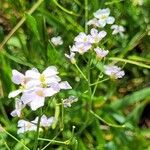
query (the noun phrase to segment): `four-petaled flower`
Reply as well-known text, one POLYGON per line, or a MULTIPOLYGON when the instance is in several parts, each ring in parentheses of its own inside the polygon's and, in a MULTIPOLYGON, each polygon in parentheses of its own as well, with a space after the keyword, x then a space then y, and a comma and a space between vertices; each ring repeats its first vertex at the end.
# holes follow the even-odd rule
POLYGON ((94 13, 93 13, 95 18, 97 18, 98 19, 99 27, 103 27, 107 24, 113 24, 115 20, 115 18, 111 16, 109 16, 110 14, 110 9, 108 8, 104 9, 100 9, 98 10, 94 13))
POLYGON ((107 33, 104 31, 100 31, 100 33, 97 29, 93 28, 92 28, 90 32, 91 33, 90 38, 90 42, 93 43, 98 43, 105 37, 107 33))
POLYGON ((93 50, 96 52, 98 58, 103 58, 110 52, 107 50, 102 49, 98 47, 93 50))
POLYGON ((51 38, 51 42, 56 46, 64 44, 63 43, 63 41, 61 36, 56 36, 58 37, 53 37, 51 38))
POLYGON ((125 75, 124 71, 122 71, 120 67, 113 65, 112 66, 110 65, 106 66, 105 65, 104 70, 105 74, 111 77, 111 78, 118 79, 116 78, 121 78, 125 75))
POLYGON ((111 29, 113 29, 112 35, 113 34, 114 35, 119 33, 122 37, 124 34, 123 33, 125 30, 123 26, 119 25, 113 25, 112 24, 111 29))

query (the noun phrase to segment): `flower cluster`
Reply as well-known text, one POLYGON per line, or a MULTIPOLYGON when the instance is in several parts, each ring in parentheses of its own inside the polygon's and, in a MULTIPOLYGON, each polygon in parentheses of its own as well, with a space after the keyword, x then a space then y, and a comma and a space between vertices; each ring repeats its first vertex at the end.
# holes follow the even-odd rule
MULTIPOLYGON (((54 66, 50 66, 47 68, 41 73, 35 68, 26 71, 24 75, 16 70, 13 70, 12 73, 12 80, 14 84, 20 85, 19 89, 11 92, 10 93, 8 96, 9 98, 13 98, 17 96, 19 96, 19 98, 16 98, 15 110, 11 112, 11 115, 15 117, 16 116, 20 117, 22 109, 27 105, 34 111, 41 107, 43 107, 46 99, 48 97, 50 97, 54 95, 59 92, 60 92, 61 89, 68 90, 66 89, 71 89, 71 87, 67 81, 61 81, 61 79, 58 75, 58 72, 56 67, 54 66)), ((23 126, 22 125, 26 127, 32 126, 33 128, 31 129, 35 129, 35 125, 37 120, 37 118, 35 122, 32 121, 33 125, 28 123, 29 122, 25 121, 18 122, 18 126, 21 128, 23 126)), ((43 117, 43 124, 42 126, 47 123, 47 126, 49 126, 49 119, 44 116, 43 117)), ((28 130, 28 128, 25 128, 24 131, 28 130)), ((22 129, 21 129, 20 129, 19 133, 21 133, 22 129)), ((41 125, 42 123, 42 118, 41 120, 41 125)))
MULTIPOLYGON (((100 31, 96 28, 98 27, 102 28, 106 26, 106 24, 113 24, 110 28, 113 30, 112 33, 112 35, 119 34, 122 36, 123 36, 123 32, 125 31, 124 27, 119 25, 114 24, 113 23, 115 22, 115 18, 111 16, 110 15, 110 9, 108 8, 104 9, 100 9, 93 13, 94 14, 94 18, 88 21, 87 24, 88 25, 93 25, 91 26, 95 27, 90 30, 90 34, 87 34, 83 32, 79 33, 74 39, 74 44, 71 48, 70 46, 70 55, 66 54, 65 55, 69 60, 70 58, 71 63, 76 63, 75 55, 78 53, 82 55, 90 50, 94 50, 92 51, 95 52, 98 59, 100 60, 106 57, 109 52, 109 51, 104 49, 104 48, 99 47, 99 46, 104 37, 105 38, 107 34, 106 31, 102 30, 100 31)), ((113 68, 112 69, 109 67, 104 67, 104 73, 112 77, 113 75, 115 78, 115 79, 123 77, 124 75, 123 70, 120 75, 118 75, 120 70, 117 70, 113 68), (112 73, 108 73, 109 68, 112 73), (117 72, 115 75, 115 71, 117 72), (114 72, 112 71, 113 69, 114 71, 114 72)), ((120 67, 115 66, 118 68, 120 67)), ((108 66, 110 66, 109 64, 108 66)))
POLYGON ((93 13, 93 14, 95 18, 92 19, 87 22, 87 25, 93 25, 97 27, 103 27, 107 24, 113 24, 115 20, 115 18, 111 16, 109 16, 110 14, 110 9, 108 8, 104 9, 100 9, 93 13))
MULTIPOLYGON (((104 9, 100 9, 93 13, 94 17, 94 18, 88 21, 87 24, 88 25, 90 26, 91 25, 95 27, 99 27, 102 28, 106 26, 106 24, 113 24, 115 22, 115 18, 111 16, 110 15, 110 9, 108 8, 104 9)), ((123 33, 125 30, 123 26, 114 24, 114 25, 111 26, 112 31, 113 29, 112 34, 115 35, 113 34, 117 34, 119 33, 122 37, 123 35, 123 33)))
MULTIPOLYGON (((91 49, 96 45, 95 49, 96 47, 97 49, 95 51, 97 55, 98 52, 98 57, 101 58, 103 58, 104 57, 103 52, 105 52, 104 48, 102 53, 101 54, 101 50, 98 46, 99 42, 105 37, 107 33, 104 31, 103 30, 99 32, 97 29, 93 28, 92 28, 90 32, 90 34, 88 34, 88 35, 83 32, 79 33, 80 34, 76 36, 74 40, 75 44, 71 47, 70 48, 70 55, 66 54, 64 55, 73 63, 75 63, 75 55, 76 53, 83 54, 91 49)), ((106 51, 107 54, 105 56, 108 54, 108 51, 106 51)))

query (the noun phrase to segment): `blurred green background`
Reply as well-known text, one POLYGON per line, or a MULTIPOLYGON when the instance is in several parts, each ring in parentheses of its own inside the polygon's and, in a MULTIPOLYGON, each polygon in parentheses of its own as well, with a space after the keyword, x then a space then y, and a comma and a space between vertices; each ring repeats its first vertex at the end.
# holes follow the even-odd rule
MULTIPOLYGON (((18 118, 11 118, 10 113, 14 108, 14 99, 8 99, 9 92, 16 89, 11 80, 11 73, 12 69, 16 69, 23 73, 30 68, 35 67, 41 71, 51 65, 56 65, 60 73, 61 78, 68 81, 73 88, 72 91, 62 92, 56 96, 56 101, 60 102, 62 98, 72 95, 78 96, 79 100, 72 107, 64 110, 64 130, 55 138, 60 141, 64 141, 73 136, 69 145, 52 143, 46 150, 55 149, 60 150, 64 149, 93 150, 150 150, 150 74, 149 67, 145 67, 144 65, 150 66, 150 0, 88 0, 88 19, 93 18, 93 13, 100 8, 110 8, 112 16, 116 17, 116 23, 124 26, 126 30, 124 39, 118 36, 115 37, 110 34, 107 40, 106 48, 110 50, 109 57, 113 57, 127 59, 138 63, 145 64, 140 66, 124 62, 117 62, 123 66, 126 74, 123 79, 114 81, 110 80, 100 84, 97 88, 93 101, 93 111, 110 123, 119 125, 124 124, 126 128, 115 128, 107 125, 90 114, 90 119, 86 122, 86 117, 88 112, 87 105, 88 97, 86 93, 87 88, 84 81, 75 68, 65 57, 64 54, 69 52, 69 45, 72 45, 75 36, 80 32, 84 31, 85 17, 85 0, 44 0, 38 8, 31 14, 27 13, 37 2, 36 0, 0 0, 0 43, 6 38, 8 34, 25 15, 25 20, 22 25, 10 38, 0 50, 0 124, 9 132, 19 139, 23 140, 32 150, 35 133, 27 133, 23 135, 17 135, 17 124, 18 118), (53 47, 49 41, 54 36, 62 36, 64 42, 63 46, 53 47), (72 133, 72 126, 76 127, 74 133, 72 133)), ((19 150, 23 147, 6 134, 1 132, 0 150, 7 149, 6 142, 10 149, 19 150)), ((55 129, 50 129, 40 134, 40 137, 44 137, 48 139, 54 138, 60 129, 59 121, 55 129)), ((28 109, 25 109, 23 118, 34 119, 36 112, 32 112, 28 109)), ((45 112, 48 116, 52 116, 55 112, 54 104, 51 102, 45 112)), ((92 71, 91 81, 95 81, 99 73, 99 65, 92 71)), ((85 62, 79 55, 77 62, 83 71, 86 72, 85 62)), ((45 145, 47 142, 40 141, 40 146, 45 145)), ((106 31, 110 32, 107 26, 106 31)), ((61 111, 59 117, 61 120, 61 111)))

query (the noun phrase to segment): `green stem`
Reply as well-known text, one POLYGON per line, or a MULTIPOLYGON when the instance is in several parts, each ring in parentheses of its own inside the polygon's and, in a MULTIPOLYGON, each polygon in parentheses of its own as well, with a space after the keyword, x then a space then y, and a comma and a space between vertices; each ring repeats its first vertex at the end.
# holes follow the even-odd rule
MULTIPOLYGON (((62 144, 68 145, 68 140, 63 142, 64 141, 59 141, 55 140, 51 139, 53 140, 42 138, 38 138, 38 140, 51 142, 51 143, 62 144)), ((46 149, 44 148, 42 148, 42 150, 46 149)))
POLYGON ((60 5, 57 1, 58 0, 53 0, 54 3, 62 10, 67 13, 71 15, 78 16, 80 15, 78 15, 73 12, 68 10, 60 5))
POLYGON ((23 145, 23 146, 26 150, 30 150, 25 144, 20 141, 15 137, 7 131, 1 126, 0 127, 1 129, 0 130, 2 130, 4 132, 16 141, 22 145, 23 145))
MULTIPOLYGON (((94 83, 90 84, 90 86, 96 85, 105 81, 109 80, 111 78, 107 78, 105 79, 104 79, 100 81, 99 80, 94 83)), ((99 79, 99 78, 98 77, 98 79, 99 79)))
MULTIPOLYGON (((14 33, 19 29, 21 25, 25 22, 26 18, 24 15, 22 18, 18 23, 9 33, 5 38, 0 45, 0 50, 2 50, 4 46, 14 33)), ((44 0, 38 0, 33 6, 27 13, 28 15, 29 13, 29 15, 33 13, 37 8, 44 0)))
POLYGON ((111 57, 107 59, 110 59, 108 60, 119 61, 132 64, 142 67, 150 69, 150 65, 146 65, 142 63, 133 61, 132 60, 124 59, 115 57, 111 57))
MULTIPOLYGON (((45 150, 57 137, 60 133, 61 132, 60 130, 52 140, 49 140, 49 143, 42 148, 41 150, 45 150)), ((40 140, 43 138, 38 138, 40 140)))
POLYGON ((40 108, 40 114, 38 118, 37 128, 37 132, 34 145, 34 149, 32 150, 37 150, 38 144, 39 133, 40 127, 41 118, 42 112, 42 108, 40 108))
POLYGON ((88 0, 85 0, 84 4, 85 2, 85 32, 87 35, 88 31, 88 24, 87 26, 88 18, 88 0))
POLYGON ((95 113, 91 110, 90 109, 90 113, 100 120, 101 121, 107 125, 111 127, 118 128, 125 128, 125 125, 118 125, 109 123, 95 113))
POLYGON ((75 62, 74 64, 75 66, 80 73, 87 82, 88 82, 88 80, 84 74, 75 62))

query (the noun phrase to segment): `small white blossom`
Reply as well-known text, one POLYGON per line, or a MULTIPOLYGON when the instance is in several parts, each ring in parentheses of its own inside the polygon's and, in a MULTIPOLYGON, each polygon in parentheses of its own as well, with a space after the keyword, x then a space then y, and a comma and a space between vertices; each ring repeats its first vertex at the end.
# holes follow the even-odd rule
POLYGON ((36 131, 37 129, 37 125, 34 124, 30 122, 23 120, 19 120, 18 123, 18 128, 19 128, 17 132, 18 134, 23 133, 29 131, 36 131))
POLYGON ((62 37, 58 36, 57 37, 53 37, 52 36, 51 41, 55 46, 62 45, 63 43, 62 37))
POLYGON ((123 35, 124 30, 125 31, 124 27, 120 25, 113 25, 112 24, 111 29, 113 29, 112 35, 113 34, 114 35, 119 33, 122 37, 123 35))
POLYGON ((99 24, 98 19, 94 18, 90 20, 87 22, 87 25, 92 25, 98 27, 99 27, 99 24))
POLYGON ((98 47, 93 50, 96 52, 98 58, 103 58, 110 52, 107 50, 102 49, 98 47))
POLYGON ((78 101, 78 98, 74 96, 70 96, 69 98, 63 100, 64 107, 71 107, 71 104, 78 101))
POLYGON ((45 98, 48 97, 52 96, 60 91, 60 90, 59 86, 58 88, 55 87, 51 88, 53 87, 47 88, 42 88, 38 87, 36 88, 32 91, 28 92, 24 92, 22 96, 21 97, 22 102, 26 105, 29 105, 30 106, 33 111, 34 109, 34 111, 43 106, 44 106, 45 98))
POLYGON ((84 32, 80 32, 82 33, 78 33, 80 34, 76 36, 74 40, 75 42, 80 43, 86 44, 90 43, 89 40, 89 35, 86 35, 84 32))
POLYGON ((98 43, 105 37, 107 33, 104 31, 100 31, 100 33, 97 29, 93 28, 92 28, 90 32, 91 33, 90 38, 90 42, 93 43, 98 43))
POLYGON ((70 52, 70 55, 66 54, 65 55, 71 62, 72 63, 74 64, 76 61, 74 57, 75 57, 75 53, 74 52, 70 52))
POLYGON ((11 114, 13 117, 17 117, 16 116, 20 117, 21 116, 21 112, 22 110, 25 106, 21 100, 17 98, 16 99, 15 106, 15 110, 12 111, 11 114))
POLYGON ((110 9, 108 8, 104 9, 100 9, 95 12, 94 15, 98 20, 99 26, 102 27, 103 27, 107 24, 113 24, 115 20, 115 18, 111 16, 109 16, 110 14, 110 9))
POLYGON ((84 54, 86 52, 92 47, 91 44, 87 43, 88 44, 79 43, 75 43, 75 46, 74 44, 71 48, 70 46, 70 51, 73 52, 78 52, 80 54, 84 54))
POLYGON ((104 67, 105 71, 104 71, 106 75, 107 75, 113 78, 118 79, 116 78, 121 78, 125 75, 124 71, 122 71, 120 67, 114 65, 114 66, 109 65, 104 67))
MULTIPOLYGON (((44 115, 43 114, 40 120, 40 125, 41 127, 45 127, 45 128, 49 127, 54 123, 55 119, 56 118, 52 117, 49 118, 44 115)), ((36 117, 35 120, 31 121, 32 123, 37 124, 38 122, 39 117, 36 117)))
POLYGON ((62 80, 59 78, 61 77, 57 76, 58 72, 56 67, 54 66, 50 66, 48 67, 41 73, 36 69, 35 68, 30 70, 26 71, 25 75, 26 77, 29 81, 26 83, 28 87, 33 87, 42 85, 46 86, 51 84, 56 83, 62 80))

